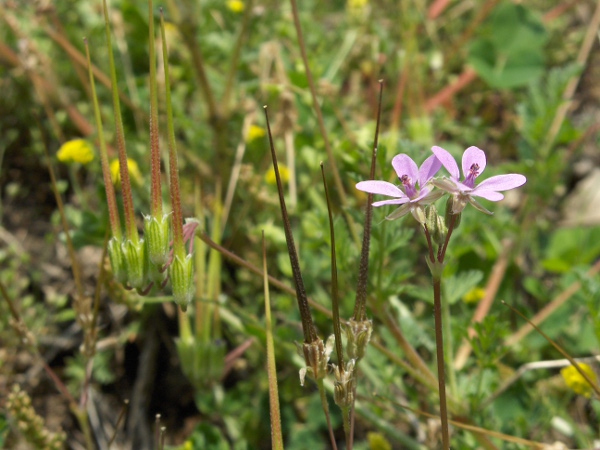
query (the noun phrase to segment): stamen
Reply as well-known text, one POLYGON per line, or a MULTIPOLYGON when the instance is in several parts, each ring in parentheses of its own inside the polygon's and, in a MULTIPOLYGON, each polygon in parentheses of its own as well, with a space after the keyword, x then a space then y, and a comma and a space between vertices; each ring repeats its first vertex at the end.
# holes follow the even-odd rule
POLYGON ((405 174, 400 177, 400 181, 401 181, 403 186, 404 186, 405 193, 408 197, 412 199, 413 198, 418 194, 416 188, 413 183, 411 177, 410 177, 406 174, 405 174))
POLYGON ((463 183, 467 186, 474 189, 475 179, 479 174, 480 165, 476 163, 473 163, 469 169, 469 171, 463 183))

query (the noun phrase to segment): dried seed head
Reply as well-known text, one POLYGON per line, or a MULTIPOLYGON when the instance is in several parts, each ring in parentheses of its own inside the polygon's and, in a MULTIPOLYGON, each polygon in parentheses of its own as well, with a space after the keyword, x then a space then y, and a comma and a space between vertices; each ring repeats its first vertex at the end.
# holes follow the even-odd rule
POLYGON ((341 408, 347 408, 352 406, 354 401, 354 374, 355 360, 351 359, 347 364, 345 370, 333 364, 335 381, 334 382, 334 402, 341 408))
POLYGON ((302 386, 304 385, 304 381, 307 374, 311 376, 315 381, 323 379, 327 375, 329 358, 333 350, 335 339, 333 335, 331 335, 325 344, 320 338, 310 343, 303 343, 301 348, 307 367, 300 370, 300 381, 302 386))
POLYGON ((348 357, 354 360, 358 361, 364 357, 368 345, 370 341, 373 325, 371 320, 356 321, 352 319, 348 321, 345 329, 347 338, 347 349, 348 357))

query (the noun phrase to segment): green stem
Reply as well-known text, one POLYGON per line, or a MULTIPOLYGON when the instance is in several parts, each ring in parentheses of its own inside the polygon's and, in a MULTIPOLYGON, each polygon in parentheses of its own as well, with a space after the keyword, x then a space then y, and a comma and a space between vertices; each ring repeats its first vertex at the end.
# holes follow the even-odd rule
POLYGON ((127 157, 124 132, 118 90, 115 65, 112 45, 107 4, 106 0, 103 0, 103 9, 105 20, 105 30, 109 60, 114 112, 115 122, 115 131, 119 158, 122 194, 125 214, 125 221, 126 235, 128 239, 132 240, 136 246, 139 242, 139 236, 135 221, 135 216, 131 186, 127 161, 127 157))
POLYGON ((113 237, 120 241, 122 237, 121 227, 114 186, 111 177, 106 146, 98 100, 95 87, 94 75, 93 75, 88 43, 86 39, 84 39, 92 97, 99 144, 102 170, 106 193, 110 224, 113 237))
MULTIPOLYGON (((325 148, 332 171, 334 181, 340 200, 341 205, 348 205, 345 191, 332 149, 331 148, 326 128, 324 123, 323 114, 317 96, 315 84, 310 67, 307 55, 306 47, 300 22, 299 14, 296 0, 291 0, 292 12, 295 27, 297 32, 298 42, 313 103, 313 107, 316 113, 319 129, 324 141, 325 148)), ((342 212, 347 223, 351 235, 355 243, 359 244, 360 240, 357 233, 354 221, 348 212, 346 208, 342 208, 342 212)))
POLYGON ((171 202, 173 211, 172 224, 173 242, 174 256, 181 258, 185 258, 185 251, 183 239, 183 224, 178 169, 176 140, 175 139, 171 98, 168 56, 168 52, 166 38, 164 23, 164 17, 161 8, 161 33, 165 79, 165 89, 167 118, 169 159, 170 186, 171 202))
MULTIPOLYGON (((158 98, 156 76, 155 38, 154 29, 154 20, 152 0, 149 0, 148 4, 149 38, 149 61, 150 105, 150 129, 151 169, 151 216, 162 221, 163 212, 162 201, 161 178, 161 166, 158 119, 158 98)), ((169 83, 167 78, 165 82, 168 87, 169 83)))
MULTIPOLYGON (((450 312, 450 307, 447 301, 442 300, 443 333, 446 337, 444 351, 446 360, 450 361, 454 361, 453 347, 453 343, 451 331, 450 312)), ((455 398, 457 398, 458 390, 457 385, 456 372, 452 363, 447 366, 448 372, 448 378, 450 390, 450 395, 455 398)))
POLYGON ((269 383, 269 392, 272 448, 275 450, 284 450, 281 425, 280 410, 277 379, 272 323, 268 277, 267 275, 266 248, 263 230, 262 236, 263 266, 263 278, 265 301, 265 319, 266 339, 267 361, 267 371, 269 383))
POLYGON ((331 423, 330 415, 323 378, 318 378, 316 381, 318 388, 320 396, 323 411, 325 415, 329 433, 329 435, 332 447, 333 450, 337 450, 337 446, 331 423))
POLYGON ((437 359, 438 379, 440 410, 442 433, 442 444, 444 450, 449 450, 450 446, 449 441, 448 418, 446 399, 445 372, 444 347, 443 336, 442 316, 441 295, 441 278, 433 278, 434 302, 434 316, 435 328, 436 350, 437 359))

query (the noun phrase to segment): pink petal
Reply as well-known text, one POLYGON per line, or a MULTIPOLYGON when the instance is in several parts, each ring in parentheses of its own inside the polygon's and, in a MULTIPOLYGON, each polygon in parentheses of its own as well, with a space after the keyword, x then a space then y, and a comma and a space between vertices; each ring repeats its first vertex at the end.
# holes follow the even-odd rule
POLYGON ((411 178, 413 186, 418 180, 419 173, 418 168, 416 164, 408 155, 404 154, 400 154, 395 156, 392 160, 392 165, 400 179, 403 175, 407 175, 411 178))
POLYGON ((372 204, 375 208, 376 207, 387 205, 401 205, 409 202, 409 198, 407 197, 391 200, 386 200, 375 202, 372 204))
POLYGON ((432 151, 437 158, 441 163, 448 171, 454 180, 458 180, 460 176, 459 169, 457 164, 454 158, 449 152, 442 148, 437 146, 433 146, 432 151))
POLYGON ((422 187, 432 178, 434 177, 441 167, 442 163, 440 161, 435 155, 432 155, 424 161, 419 170, 419 186, 422 187))
POLYGON ((465 178, 469 175, 470 169, 473 164, 477 164, 479 167, 478 174, 480 175, 484 170, 486 166, 486 157, 484 152, 480 149, 474 146, 470 146, 472 147, 467 148, 463 154, 462 161, 462 168, 465 178))
POLYGON ((503 191, 513 189, 525 184, 526 180, 525 176, 518 174, 508 174, 504 175, 500 175, 492 177, 483 181, 475 188, 478 192, 482 190, 487 191, 503 191))
POLYGON ((499 201, 503 199, 504 195, 498 192, 491 190, 485 190, 481 191, 477 189, 470 193, 470 196, 476 196, 484 198, 491 201, 499 201))
POLYGON ((385 195, 393 197, 406 197, 403 191, 393 184, 385 181, 370 180, 368 181, 363 181, 356 184, 356 188, 362 191, 373 194, 378 194, 385 195))

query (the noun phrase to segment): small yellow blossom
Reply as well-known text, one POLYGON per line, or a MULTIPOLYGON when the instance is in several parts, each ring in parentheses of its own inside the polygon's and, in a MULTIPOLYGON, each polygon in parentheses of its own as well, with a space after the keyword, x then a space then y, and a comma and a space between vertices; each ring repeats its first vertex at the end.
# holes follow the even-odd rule
MULTIPOLYGON (((289 181, 289 175, 290 177, 289 169, 283 164, 279 163, 278 166, 279 171, 282 182, 284 184, 289 181)), ((265 174, 265 180, 267 184, 272 184, 272 185, 276 184, 275 172, 272 166, 265 174)))
POLYGON ((475 304, 479 302, 485 296, 485 292, 484 288, 474 287, 465 294, 462 299, 466 304, 475 304))
POLYGON ((266 134, 266 132, 264 128, 256 125, 251 125, 249 128, 248 133, 246 138, 246 142, 250 142, 256 139, 264 137, 266 134))
MULTIPOLYGON (((574 366, 570 365, 561 370, 561 374, 567 386, 576 393, 589 398, 594 390, 586 380, 574 366)), ((590 366, 584 363, 578 363, 578 365, 595 384, 597 381, 596 374, 590 366)))
POLYGON ((94 153, 90 144, 85 139, 75 139, 64 143, 57 152, 57 156, 58 160, 64 163, 79 163, 83 165, 90 163, 94 158, 94 153))
POLYGON ((347 5, 349 9, 361 9, 365 7, 368 3, 368 0, 347 0, 347 5))
POLYGON ((231 11, 235 13, 240 13, 244 11, 245 7, 244 2, 240 0, 228 0, 226 3, 227 8, 231 11))
MULTIPOLYGON (((134 160, 127 158, 127 164, 130 178, 133 183, 137 185, 141 185, 143 180, 141 173, 137 164, 134 160)), ((120 170, 120 164, 118 159, 114 159, 110 164, 110 168, 111 176, 113 183, 116 187, 119 187, 121 183, 120 170)))
POLYGON ((389 442, 381 433, 369 432, 367 435, 370 450, 391 450, 391 445, 389 442))

